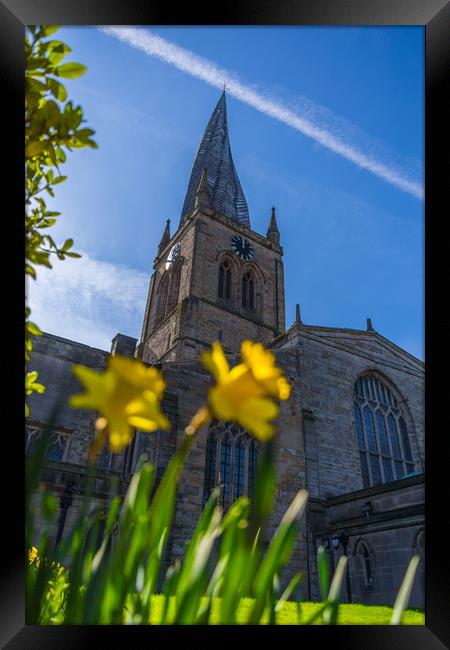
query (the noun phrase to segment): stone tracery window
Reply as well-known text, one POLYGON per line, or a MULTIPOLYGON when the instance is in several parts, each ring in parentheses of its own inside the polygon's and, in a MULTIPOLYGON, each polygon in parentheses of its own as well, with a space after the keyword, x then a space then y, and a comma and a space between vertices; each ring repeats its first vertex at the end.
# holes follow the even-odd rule
POLYGON ((256 440, 244 431, 240 426, 233 423, 214 420, 210 425, 207 439, 203 501, 205 505, 215 486, 220 486, 220 501, 223 507, 227 508, 240 496, 245 495, 252 496, 256 474, 258 447, 256 440))
MULTIPOLYGON (((50 436, 47 449, 47 459, 55 461, 65 461, 67 454, 70 438, 70 434, 66 431, 54 430, 50 436)), ((41 435, 42 427, 40 426, 30 425, 26 427, 26 445, 25 450, 27 455, 32 454, 41 435)))
POLYGON ((354 404, 355 426, 357 434, 363 484, 366 487, 399 479, 414 471, 414 462, 404 415, 396 397, 391 389, 376 375, 368 372, 356 381, 354 389, 354 404))
POLYGON ((222 262, 219 268, 219 272, 218 293, 219 298, 231 299, 231 270, 229 262, 226 260, 222 262))

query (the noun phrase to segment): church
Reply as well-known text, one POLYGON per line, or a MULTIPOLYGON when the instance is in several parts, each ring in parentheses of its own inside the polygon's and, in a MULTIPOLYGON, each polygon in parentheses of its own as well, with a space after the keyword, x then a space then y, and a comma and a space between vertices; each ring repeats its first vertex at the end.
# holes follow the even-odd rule
MULTIPOLYGON (((295 323, 286 327, 282 234, 272 207, 265 236, 252 230, 247 202, 233 161, 228 130, 225 90, 210 117, 196 154, 179 220, 174 229, 167 220, 154 259, 140 340, 118 333, 108 352, 50 334, 35 338, 29 370, 37 370, 47 392, 29 397, 31 414, 26 424, 26 451, 31 450, 42 426, 49 420, 56 401, 60 404, 43 476, 45 487, 59 498, 60 514, 53 535, 56 543, 67 534, 79 510, 88 451, 94 432, 95 412, 70 409, 66 399, 81 389, 70 368, 79 363, 103 371, 110 353, 134 357, 161 368, 168 387, 161 407, 171 422, 171 429, 150 434, 137 431, 131 446, 116 456, 104 448, 96 464, 95 504, 106 505, 112 481, 119 481, 119 491, 124 494, 141 454, 153 463, 160 478, 188 422, 204 400, 212 379, 198 358, 217 339, 233 364, 244 338, 261 342, 271 350, 291 385, 291 398, 281 404, 276 426, 277 480, 275 506, 263 540, 266 544, 299 488, 307 488, 309 497, 289 571, 302 571, 302 599, 320 600, 316 562, 318 545, 326 547, 332 571, 342 553, 348 556, 348 578, 341 597, 344 602, 392 605, 412 554, 419 554, 421 558, 409 606, 424 609, 424 443, 424 363, 378 333, 368 318, 366 330, 304 324, 297 304, 295 323)), ((214 486, 220 486, 220 499, 225 510, 239 495, 251 495, 258 461, 258 442, 234 423, 214 421, 196 439, 180 480, 174 523, 168 543, 167 563, 180 555, 214 486)))

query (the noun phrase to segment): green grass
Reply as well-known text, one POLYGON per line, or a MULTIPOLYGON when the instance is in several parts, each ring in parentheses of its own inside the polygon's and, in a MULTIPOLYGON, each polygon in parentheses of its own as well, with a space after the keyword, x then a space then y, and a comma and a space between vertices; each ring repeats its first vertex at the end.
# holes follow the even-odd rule
MULTIPOLYGON (((345 625, 388 625, 392 617, 393 608, 385 606, 373 606, 358 604, 340 604, 338 615, 338 624, 345 625)), ((300 607, 294 602, 284 602, 277 616, 276 624, 289 625, 294 625, 307 621, 321 607, 321 603, 307 602, 301 602, 300 607)), ((402 624, 411 625, 425 625, 424 611, 409 609, 403 612, 402 624)), ((151 601, 151 608, 150 623, 155 624, 160 623, 164 598, 160 595, 153 595, 151 601)), ((240 602, 237 612, 237 623, 244 623, 247 619, 254 600, 248 598, 244 598, 240 602)), ((217 624, 219 616, 219 599, 214 599, 211 614, 210 624, 217 624)), ((267 610, 262 619, 262 624, 267 624, 269 619, 267 610)))
MULTIPOLYGON (((191 538, 185 546, 183 557, 169 566, 164 579, 162 560, 175 509, 177 481, 194 438, 187 435, 171 460, 153 495, 155 467, 145 462, 133 476, 125 498, 113 497, 106 516, 101 544, 98 539, 102 513, 99 507, 90 514, 89 502, 95 475, 90 467, 78 520, 72 531, 53 553, 49 530, 55 525, 58 508, 55 496, 43 493, 40 505, 46 525, 37 544, 41 561, 27 564, 27 624, 272 624, 346 624, 351 625, 424 624, 424 613, 406 610, 419 557, 412 557, 397 595, 395 608, 338 604, 348 560, 345 555, 340 558, 333 576, 331 577, 325 550, 319 545, 317 561, 323 603, 298 603, 286 600, 294 593, 301 576, 296 572, 281 596, 279 576, 290 560, 298 534, 298 525, 307 504, 307 493, 300 489, 282 518, 267 548, 262 547, 259 538, 261 528, 272 507, 275 482, 273 446, 267 442, 259 460, 254 499, 239 497, 224 515, 217 503, 219 492, 215 490, 201 514, 191 538), (114 545, 109 544, 114 526, 118 528, 114 545), (159 579, 163 577, 162 594, 157 592, 159 579), (52 570, 52 562, 61 563, 59 571, 52 570), (211 557, 215 543, 220 557, 211 557)), ((38 457, 32 457, 28 467, 28 497, 36 489, 47 443, 38 441, 38 457)), ((33 513, 30 506, 27 519, 28 547, 30 549, 33 513)))

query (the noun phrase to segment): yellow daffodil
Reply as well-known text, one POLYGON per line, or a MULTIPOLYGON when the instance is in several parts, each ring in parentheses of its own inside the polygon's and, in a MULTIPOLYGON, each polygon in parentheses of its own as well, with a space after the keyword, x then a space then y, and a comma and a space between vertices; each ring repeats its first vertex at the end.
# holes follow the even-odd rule
POLYGON ((216 380, 216 385, 211 388, 208 395, 208 406, 213 416, 219 419, 237 422, 247 430, 261 440, 266 440, 273 436, 275 430, 271 422, 278 414, 278 406, 274 403, 273 398, 284 400, 288 398, 290 393, 290 387, 281 370, 275 366, 275 358, 273 354, 265 350, 261 344, 244 341, 241 347, 241 356, 242 362, 230 369, 222 348, 219 342, 214 342, 211 351, 202 354, 202 363, 212 374, 216 380))
POLYGON ((86 389, 86 393, 74 395, 70 398, 71 405, 76 408, 96 408, 102 415, 97 421, 97 444, 93 443, 96 451, 103 444, 106 433, 108 433, 111 452, 118 453, 131 442, 134 427, 150 432, 159 429, 170 429, 170 423, 160 410, 160 402, 166 385, 159 369, 148 367, 139 360, 118 356, 109 357, 106 372, 99 372, 80 365, 74 366, 73 372, 86 389))
POLYGON ((39 566, 40 561, 39 558, 38 549, 34 546, 32 546, 32 548, 28 550, 28 560, 30 565, 34 563, 35 563, 39 566))
POLYGON ((281 369, 275 366, 276 357, 273 353, 265 349, 261 343, 254 343, 246 339, 241 346, 241 357, 243 362, 251 371, 257 382, 263 385, 268 395, 281 400, 287 400, 290 395, 290 386, 287 380, 283 375, 281 369))

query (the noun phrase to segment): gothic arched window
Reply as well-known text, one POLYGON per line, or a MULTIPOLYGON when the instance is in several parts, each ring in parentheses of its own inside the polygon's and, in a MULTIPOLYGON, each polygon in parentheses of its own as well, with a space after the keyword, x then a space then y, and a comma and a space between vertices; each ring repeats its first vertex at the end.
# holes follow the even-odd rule
MULTIPOLYGON (((70 435, 66 432, 59 431, 55 431, 50 434, 47 449, 46 459, 54 461, 64 461, 67 455, 70 435)), ((37 443, 41 435, 42 427, 40 426, 26 426, 26 454, 30 455, 35 451, 37 443)))
POLYGON ((220 421, 213 421, 210 426, 207 439, 203 503, 205 504, 216 486, 220 486, 220 501, 223 507, 227 508, 240 496, 245 495, 252 496, 256 473, 258 450, 257 442, 239 426, 233 423, 220 421))
POLYGON ((243 307, 251 311, 255 310, 255 285, 254 280, 251 273, 247 271, 242 278, 242 307, 243 307))
POLYGON ((219 266, 219 271, 218 295, 220 298, 231 299, 231 271, 230 266, 227 260, 226 260, 219 266))
POLYGON ((156 311, 155 320, 155 327, 164 319, 166 312, 166 308, 168 292, 169 280, 169 274, 165 273, 162 278, 159 285, 157 294, 158 294, 156 311))
POLYGON ((357 550, 357 555, 360 556, 363 567, 364 574, 366 586, 369 586, 373 584, 373 579, 371 563, 369 551, 365 543, 363 542, 359 542, 357 550))
POLYGON ((354 404, 355 426, 357 435, 363 484, 366 487, 399 479, 414 471, 414 464, 404 415, 392 390, 376 374, 368 373, 358 379, 355 384, 354 391, 354 404))

